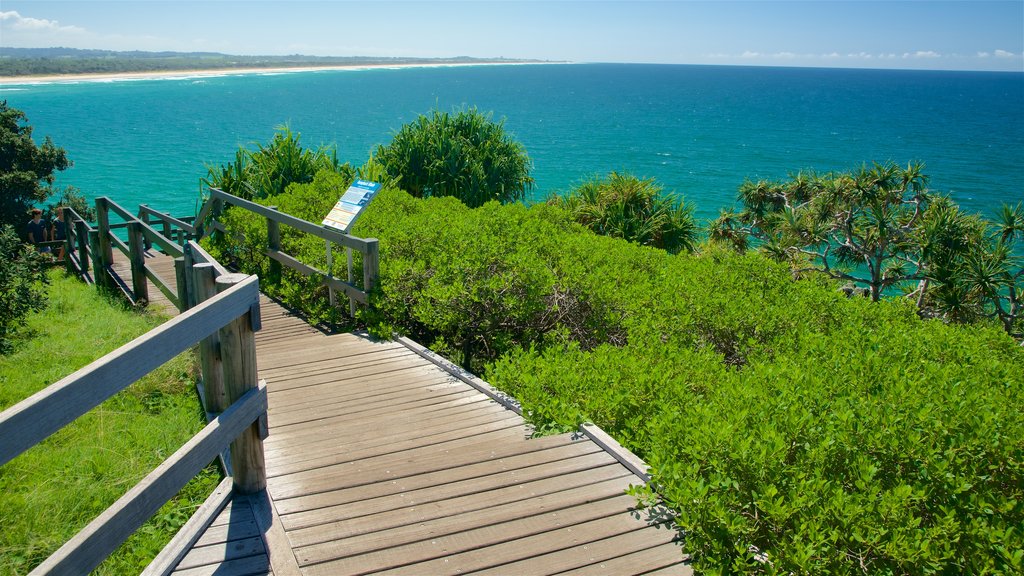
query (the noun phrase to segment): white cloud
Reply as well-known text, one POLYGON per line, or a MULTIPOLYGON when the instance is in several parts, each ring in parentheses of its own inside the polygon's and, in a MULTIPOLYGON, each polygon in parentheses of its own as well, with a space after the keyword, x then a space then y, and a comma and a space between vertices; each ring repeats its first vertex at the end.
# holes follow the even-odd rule
POLYGON ((72 32, 74 33, 85 32, 83 28, 75 26, 61 26, 58 21, 21 16, 19 12, 15 11, 9 11, 7 12, 0 12, 0 27, 16 31, 25 32, 72 32))
POLYGON ((1015 53, 997 49, 994 51, 994 55, 999 58, 1011 58, 1015 57, 1015 53))
POLYGON ((930 50, 928 51, 918 51, 911 53, 904 53, 903 56, 904 59, 912 58, 916 59, 925 58, 937 58, 941 57, 941 54, 930 50))
POLYGON ((987 58, 991 55, 987 52, 982 51, 977 53, 977 57, 982 58, 987 58))

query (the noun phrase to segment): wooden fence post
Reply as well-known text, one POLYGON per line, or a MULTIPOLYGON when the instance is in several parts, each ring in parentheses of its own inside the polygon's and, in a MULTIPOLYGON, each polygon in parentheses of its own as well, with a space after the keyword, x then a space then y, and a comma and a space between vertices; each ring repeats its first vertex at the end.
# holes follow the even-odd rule
MULTIPOLYGON (((245 392, 258 386, 255 342, 253 326, 258 323, 259 308, 234 320, 219 330, 220 343, 225 387, 229 402, 236 402, 245 392)), ((231 444, 231 460, 235 490, 243 494, 256 493, 266 488, 266 470, 262 443, 261 422, 257 420, 231 444)), ((222 293, 249 277, 243 274, 225 274, 216 279, 217 292, 222 293)))
MULTIPOLYGON (((280 226, 277 221, 267 216, 268 250, 280 251, 281 245, 280 226)), ((269 280, 272 284, 281 282, 282 268, 282 263, 271 257, 269 264, 269 280)), ((276 206, 271 206, 271 208, 276 210, 276 206)))
POLYGON ((99 238, 100 234, 98 230, 88 231, 89 250, 92 262, 94 280, 95 284, 101 287, 110 287, 110 280, 103 265, 99 238))
POLYGON ((184 312, 191 307, 188 285, 186 278, 189 273, 184 257, 179 257, 174 259, 174 263, 176 284, 176 290, 178 301, 179 312, 184 312))
POLYGON ((366 239, 366 250, 363 254, 363 290, 368 294, 378 281, 379 271, 379 241, 375 238, 366 239))
MULTIPOLYGON (((199 350, 203 384, 203 393, 206 405, 205 410, 212 414, 223 412, 229 406, 225 389, 221 358, 219 334, 215 332, 200 341, 199 350)), ((191 267, 193 304, 197 305, 217 294, 215 279, 216 269, 212 263, 198 263, 191 267)))
POLYGON ((75 268, 72 262, 71 255, 73 253, 75 245, 73 212, 70 207, 57 208, 62 212, 64 225, 64 232, 65 236, 63 249, 64 253, 64 259, 65 267, 69 273, 78 275, 78 271, 75 268))
POLYGON ((128 222, 128 241, 132 280, 132 287, 136 303, 149 301, 147 280, 145 272, 145 239, 141 222, 135 220, 128 222))
MULTIPOLYGON (((113 264, 113 257, 108 213, 106 199, 105 197, 98 197, 95 201, 97 216, 98 240, 98 258, 100 265, 104 271, 113 264)), ((105 274, 96 274, 103 277, 102 285, 106 286, 111 286, 105 274)))
MULTIPOLYGON (((83 278, 88 274, 90 265, 89 258, 89 232, 87 223, 81 219, 74 220, 75 238, 77 242, 77 255, 79 266, 79 273, 83 278)), ((94 282, 96 282, 95 277, 97 273, 93 272, 94 282)))

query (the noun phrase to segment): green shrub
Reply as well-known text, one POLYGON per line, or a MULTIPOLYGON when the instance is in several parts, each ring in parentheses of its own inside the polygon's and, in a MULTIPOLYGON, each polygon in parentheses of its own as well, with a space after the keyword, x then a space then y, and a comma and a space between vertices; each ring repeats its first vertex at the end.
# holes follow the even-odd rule
POLYGON ((335 148, 323 147, 315 149, 303 148, 299 142, 300 134, 293 134, 288 127, 280 127, 268 145, 257 144, 255 151, 240 147, 236 152, 235 161, 219 166, 207 166, 208 175, 202 179, 204 184, 245 199, 254 200, 282 194, 291 183, 311 183, 316 174, 322 171, 332 172, 351 178, 354 172, 349 165, 339 163, 335 148))
POLYGON ((631 175, 612 172, 606 177, 592 179, 576 187, 564 196, 553 196, 548 202, 565 207, 577 222, 599 234, 623 239, 640 244, 664 249, 671 253, 683 251, 692 252, 697 244, 699 229, 693 217, 693 208, 674 195, 667 195, 653 179, 641 179, 631 175))
POLYGON ((24 319, 30 312, 42 310, 47 303, 45 286, 47 278, 42 267, 42 259, 32 248, 22 243, 13 227, 4 224, 0 229, 0 354, 10 349, 10 341, 18 327, 24 324, 24 319))
POLYGON ((418 119, 403 126, 388 145, 378 147, 374 155, 391 176, 398 179, 398 186, 416 197, 435 197, 454 196, 470 207, 478 207, 491 200, 510 202, 522 200, 535 183, 529 175, 531 163, 523 146, 504 131, 504 121, 494 122, 489 115, 472 108, 451 114, 434 111, 429 117, 421 115, 418 119))

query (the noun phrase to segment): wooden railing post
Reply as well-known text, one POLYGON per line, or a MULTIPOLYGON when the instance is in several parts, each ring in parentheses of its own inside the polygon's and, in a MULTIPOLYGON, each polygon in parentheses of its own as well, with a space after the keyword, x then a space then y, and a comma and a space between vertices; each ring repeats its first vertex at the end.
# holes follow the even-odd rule
POLYGON ((145 238, 141 221, 130 221, 127 226, 130 264, 131 264, 132 287, 136 303, 149 301, 147 280, 145 272, 145 238))
POLYGON ((64 255, 65 267, 69 273, 78 275, 78 270, 75 269, 71 256, 74 250, 75 244, 75 225, 73 211, 70 207, 63 207, 58 209, 62 212, 64 227, 64 232, 65 236, 64 243, 64 255))
POLYGON ((94 273, 97 278, 97 282, 104 286, 110 286, 110 282, 105 271, 112 265, 113 261, 112 245, 110 239, 110 229, 106 198, 101 196, 95 200, 97 217, 98 241, 94 259, 94 265, 98 262, 99 267, 94 267, 94 273))
POLYGON ((99 234, 99 230, 92 230, 88 232, 89 252, 92 264, 93 275, 95 284, 102 287, 110 287, 110 282, 108 276, 102 262, 102 256, 100 247, 99 234))
MULTIPOLYGON (((225 389, 230 403, 237 401, 245 392, 258 387, 254 330, 258 325, 259 305, 220 329, 219 334, 225 389)), ((262 440, 265 435, 265 420, 261 418, 244 431, 231 445, 231 459, 234 487, 239 493, 248 494, 258 492, 266 488, 266 472, 262 440)), ((249 277, 243 274, 225 274, 216 279, 217 292, 221 293, 249 277)))
MULTIPOLYGON (((90 267, 89 256, 89 248, 90 244, 88 224, 82 219, 74 220, 75 236, 77 243, 77 256, 79 264, 79 272, 82 277, 87 275, 90 267)), ((95 270, 93 273, 95 283, 95 270)))
POLYGON ((186 279, 189 273, 188 267, 186 265, 185 257, 174 258, 174 263, 176 286, 176 291, 178 299, 178 304, 179 312, 183 312, 187 310, 191 307, 188 283, 186 279))
MULTIPOLYGON (((280 251, 281 247, 281 243, 280 226, 278 222, 270 217, 266 217, 268 237, 268 250, 280 251)), ((282 271, 282 263, 271 257, 269 264, 270 283, 275 283, 280 282, 282 271)), ((273 205, 271 209, 277 209, 273 205)))
POLYGON ((369 293, 378 281, 379 271, 379 241, 375 238, 367 239, 366 251, 363 254, 363 291, 369 293))
MULTIPOLYGON (((215 332, 200 341, 199 347, 204 399, 206 404, 204 408, 208 413, 216 414, 224 411, 229 404, 225 389, 218 332, 215 332)), ((217 292, 215 280, 216 269, 212 263, 199 263, 191 266, 193 304, 197 305, 214 296, 217 292)))

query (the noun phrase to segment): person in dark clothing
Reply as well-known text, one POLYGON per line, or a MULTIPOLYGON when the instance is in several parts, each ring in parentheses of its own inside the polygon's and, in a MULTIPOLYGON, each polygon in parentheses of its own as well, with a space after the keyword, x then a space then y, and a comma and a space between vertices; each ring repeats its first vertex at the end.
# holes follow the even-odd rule
MULTIPOLYGON (((67 237, 66 234, 66 224, 64 220, 64 207, 62 206, 56 208, 56 219, 53 221, 50 233, 50 238, 55 241, 65 241, 67 237)), ((57 246, 57 260, 64 260, 65 244, 61 244, 57 246)))
POLYGON ((49 247, 40 244, 46 242, 48 238, 47 231, 48 227, 46 222, 41 219, 42 212, 39 208, 31 210, 32 218, 28 223, 26 227, 27 236, 29 243, 36 247, 38 252, 49 252, 49 247))

